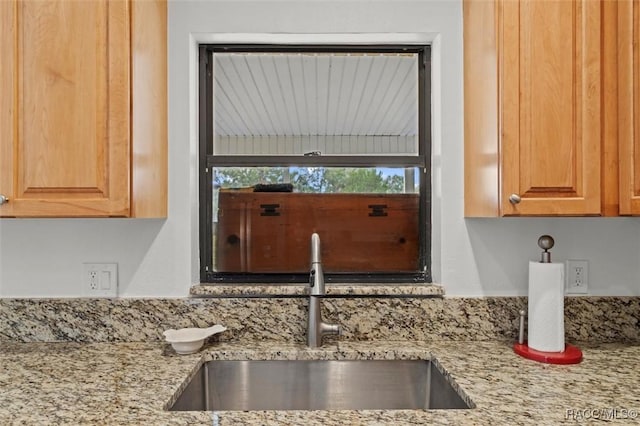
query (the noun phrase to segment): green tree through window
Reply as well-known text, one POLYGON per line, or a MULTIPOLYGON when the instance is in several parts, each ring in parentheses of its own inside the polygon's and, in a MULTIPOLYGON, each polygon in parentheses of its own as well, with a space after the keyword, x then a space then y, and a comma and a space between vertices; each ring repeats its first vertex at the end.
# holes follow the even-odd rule
POLYGON ((404 193, 404 177, 397 174, 384 175, 382 170, 373 168, 327 168, 321 167, 299 168, 265 167, 255 167, 253 168, 230 168, 218 169, 215 174, 214 184, 219 187, 234 188, 248 187, 257 184, 293 183, 294 192, 315 193, 404 193))

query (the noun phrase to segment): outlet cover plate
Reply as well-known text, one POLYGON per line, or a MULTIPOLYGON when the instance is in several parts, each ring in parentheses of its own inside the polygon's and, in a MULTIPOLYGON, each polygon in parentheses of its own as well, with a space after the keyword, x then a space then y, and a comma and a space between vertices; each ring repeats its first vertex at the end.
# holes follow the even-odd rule
POLYGON ((589 273, 587 260, 567 260, 566 269, 566 278, 567 276, 566 291, 567 294, 588 294, 589 273))
POLYGON ((105 297, 117 297, 118 291, 118 278, 117 263, 83 263, 82 288, 82 293, 84 297, 96 298, 105 297))

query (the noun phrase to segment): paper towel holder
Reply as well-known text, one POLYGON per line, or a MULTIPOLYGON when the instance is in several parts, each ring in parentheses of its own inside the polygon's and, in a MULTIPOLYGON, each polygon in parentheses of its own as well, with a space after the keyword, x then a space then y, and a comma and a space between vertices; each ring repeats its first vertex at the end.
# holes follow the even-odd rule
POLYGON ((513 349, 515 353, 525 358, 544 363, 565 365, 572 364, 576 364, 581 362, 583 357, 581 350, 578 347, 565 343, 565 350, 562 352, 548 352, 540 351, 530 348, 524 338, 524 328, 526 315, 525 310, 519 310, 519 334, 518 341, 514 344, 513 349))
MULTIPOLYGON (((581 362, 583 358, 583 354, 578 347, 565 343, 564 351, 558 352, 545 352, 530 348, 524 338, 524 321, 526 314, 524 310, 519 310, 519 326, 518 341, 514 344, 513 349, 515 353, 525 358, 544 363, 555 364, 576 364, 581 362)), ((538 240, 538 246, 544 250, 541 254, 541 258, 540 263, 551 263, 551 254, 549 251, 554 245, 554 239, 549 235, 542 235, 538 240)))
POLYGON ((541 258, 540 263, 551 263, 551 253, 547 250, 549 250, 553 247, 555 243, 553 238, 549 235, 542 235, 538 240, 538 246, 544 250, 541 254, 541 258))

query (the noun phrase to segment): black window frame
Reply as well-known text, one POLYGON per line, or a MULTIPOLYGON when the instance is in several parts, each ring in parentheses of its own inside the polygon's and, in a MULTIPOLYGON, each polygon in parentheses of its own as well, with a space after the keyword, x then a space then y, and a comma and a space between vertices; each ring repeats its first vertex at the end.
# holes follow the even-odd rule
POLYGON ((283 166, 296 165, 348 167, 384 166, 415 167, 419 170, 419 262, 422 269, 412 273, 325 273, 325 282, 332 283, 432 283, 431 262, 431 61, 431 45, 329 45, 222 44, 200 44, 199 49, 199 88, 198 92, 199 142, 199 158, 198 163, 199 199, 200 283, 238 284, 243 283, 308 283, 308 274, 278 273, 234 273, 213 271, 212 223, 213 209, 212 201, 213 187, 211 172, 214 167, 230 167, 283 166), (418 112, 418 156, 363 156, 351 157, 326 155, 320 156, 213 156, 214 125, 213 106, 213 80, 212 69, 214 52, 311 52, 418 53, 418 112))

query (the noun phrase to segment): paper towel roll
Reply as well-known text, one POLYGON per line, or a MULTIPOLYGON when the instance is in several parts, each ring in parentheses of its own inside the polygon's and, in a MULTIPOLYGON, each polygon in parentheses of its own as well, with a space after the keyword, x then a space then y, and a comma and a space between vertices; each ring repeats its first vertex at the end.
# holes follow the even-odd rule
POLYGON ((564 263, 549 263, 529 262, 528 316, 528 346, 533 349, 546 352, 563 352, 565 348, 564 333, 564 263))

